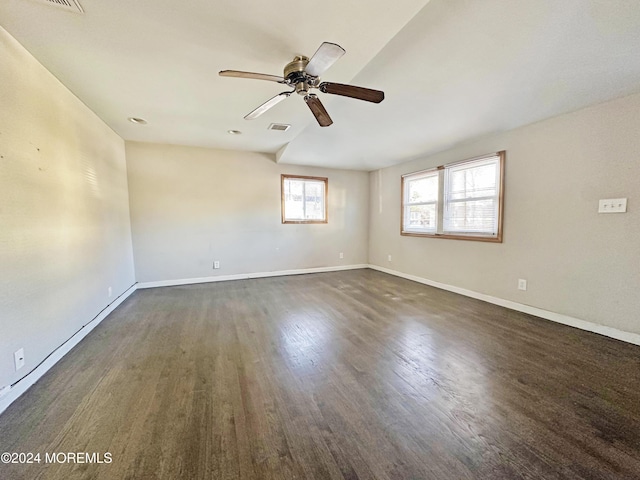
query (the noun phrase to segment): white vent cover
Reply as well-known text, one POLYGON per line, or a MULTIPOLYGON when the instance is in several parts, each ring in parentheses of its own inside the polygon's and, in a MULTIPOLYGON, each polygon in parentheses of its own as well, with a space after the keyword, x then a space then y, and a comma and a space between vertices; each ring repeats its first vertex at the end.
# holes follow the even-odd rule
POLYGON ((53 6, 69 11, 77 13, 84 13, 84 11, 78 0, 34 0, 39 3, 44 4, 49 6, 53 6))
POLYGON ((268 126, 269 131, 270 130, 285 131, 289 129, 292 126, 288 124, 272 123, 268 126))

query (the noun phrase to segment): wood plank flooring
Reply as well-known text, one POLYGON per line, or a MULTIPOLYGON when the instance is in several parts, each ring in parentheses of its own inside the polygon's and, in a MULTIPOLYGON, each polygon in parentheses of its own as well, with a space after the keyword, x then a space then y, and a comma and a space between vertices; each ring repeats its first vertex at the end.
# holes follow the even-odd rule
POLYGON ((112 464, 0 464, 0 479, 451 479, 640 479, 640 347, 591 334, 371 270, 359 270, 141 290, 131 297, 0 417, 0 452, 66 452, 111 453, 112 464))

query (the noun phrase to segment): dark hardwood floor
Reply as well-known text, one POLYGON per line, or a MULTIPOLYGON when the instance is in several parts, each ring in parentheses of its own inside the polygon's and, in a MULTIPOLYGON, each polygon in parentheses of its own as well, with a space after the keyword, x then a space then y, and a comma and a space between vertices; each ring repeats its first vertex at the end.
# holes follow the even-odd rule
POLYGON ((595 335, 371 270, 351 271, 139 290, 0 417, 0 452, 66 452, 111 453, 112 464, 0 464, 0 479, 382 479, 640 479, 640 347, 595 335))

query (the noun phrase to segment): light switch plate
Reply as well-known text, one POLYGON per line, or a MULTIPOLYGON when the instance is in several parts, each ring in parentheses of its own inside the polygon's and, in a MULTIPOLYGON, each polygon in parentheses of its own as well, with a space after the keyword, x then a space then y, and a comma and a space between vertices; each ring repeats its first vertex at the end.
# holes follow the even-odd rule
POLYGON ((618 198, 616 199, 601 199, 599 202, 599 206, 598 213, 625 213, 627 208, 627 198, 618 198))
POLYGON ((23 367, 25 363, 24 354, 24 350, 25 349, 21 348, 20 349, 15 352, 14 351, 14 355, 15 369, 16 371, 23 367))

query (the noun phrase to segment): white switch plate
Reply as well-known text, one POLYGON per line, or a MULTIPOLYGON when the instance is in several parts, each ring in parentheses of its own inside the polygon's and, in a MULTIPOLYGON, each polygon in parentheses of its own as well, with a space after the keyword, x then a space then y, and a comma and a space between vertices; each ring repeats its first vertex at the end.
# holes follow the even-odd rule
POLYGON ((220 267, 220 262, 218 261, 214 261, 214 269, 219 269, 220 267))
POLYGON ((391 262, 392 260, 392 256, 390 255, 388 255, 388 261, 391 262))
POLYGON ((112 287, 110 287, 112 286, 108 287, 108 297, 110 298, 112 295, 112 287))
POLYGON ((339 258, 342 259, 344 258, 344 253, 342 252, 339 253, 339 258))
POLYGON ((518 289, 521 290, 526 291, 527 289, 527 280, 523 279, 518 279, 518 289))
POLYGON ((598 213, 625 213, 627 206, 627 198, 619 198, 617 199, 603 199, 599 200, 599 206, 598 213))
POLYGON ((21 348, 15 352, 14 353, 14 357, 15 367, 16 371, 23 367, 25 363, 24 356, 24 350, 25 349, 21 348))

